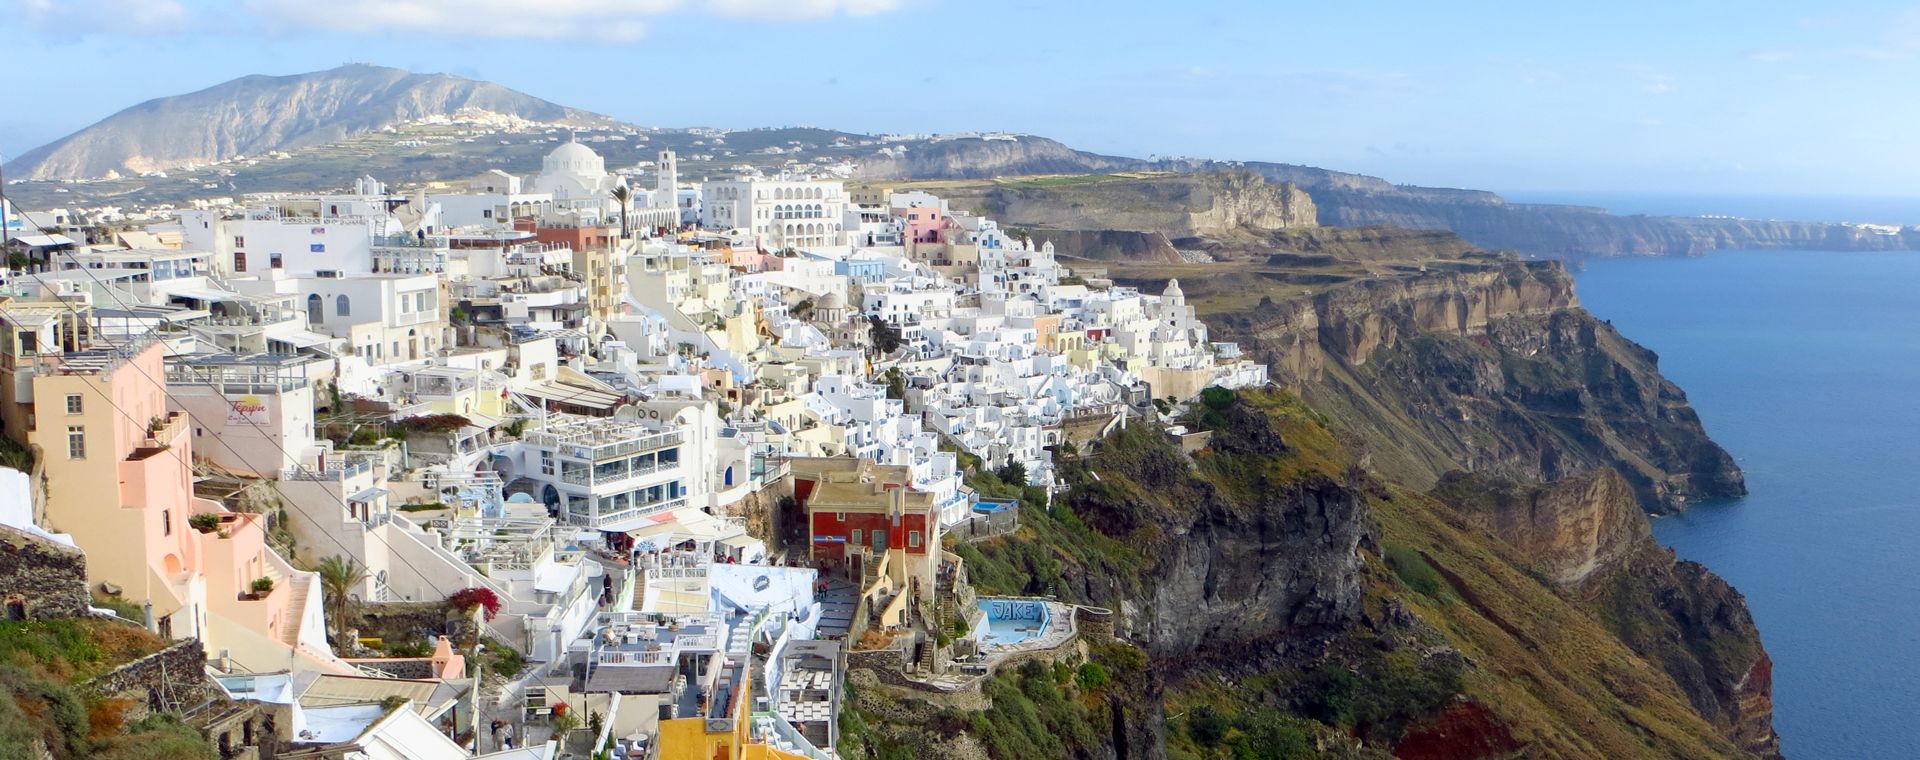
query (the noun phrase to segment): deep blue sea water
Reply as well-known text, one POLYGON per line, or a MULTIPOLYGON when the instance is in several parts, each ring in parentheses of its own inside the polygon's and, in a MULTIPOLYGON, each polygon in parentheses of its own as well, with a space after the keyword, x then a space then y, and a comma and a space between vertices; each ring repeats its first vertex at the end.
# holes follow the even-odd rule
POLYGON ((1709 434, 1731 452, 1744 468, 1751 495, 1735 502, 1697 506, 1685 514, 1655 521, 1655 535, 1685 558, 1705 564, 1744 591, 1775 664, 1776 725, 1789 758, 1920 758, 1920 253, 1720 252, 1706 257, 1597 260, 1577 275, 1579 295, 1588 309, 1660 355, 1663 372, 1687 391, 1709 434))

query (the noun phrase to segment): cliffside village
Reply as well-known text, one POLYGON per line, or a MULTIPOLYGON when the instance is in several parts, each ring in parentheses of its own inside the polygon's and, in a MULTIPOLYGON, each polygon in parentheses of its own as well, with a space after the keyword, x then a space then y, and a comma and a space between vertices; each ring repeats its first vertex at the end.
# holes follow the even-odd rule
POLYGON ((1211 386, 1264 386, 1267 368, 1210 339, 1175 281, 1150 294, 1061 266, 1052 249, 922 192, 852 189, 837 179, 764 174, 683 183, 673 153, 618 175, 586 143, 561 141, 530 178, 500 171, 398 193, 370 177, 341 194, 270 194, 193 208, 92 241, 57 215, 10 214, 0 304, 0 414, 17 469, 0 469, 0 594, 9 620, 94 616, 145 629, 170 644, 114 684, 151 710, 182 713, 233 758, 834 758, 847 672, 861 669, 877 687, 936 695, 964 691, 1005 663, 1070 649, 1078 637, 1112 634, 1111 613, 1040 598, 977 597, 953 543, 1006 532, 1061 488, 1053 458, 1211 386), (998 499, 967 485, 968 466, 1020 481, 998 499))

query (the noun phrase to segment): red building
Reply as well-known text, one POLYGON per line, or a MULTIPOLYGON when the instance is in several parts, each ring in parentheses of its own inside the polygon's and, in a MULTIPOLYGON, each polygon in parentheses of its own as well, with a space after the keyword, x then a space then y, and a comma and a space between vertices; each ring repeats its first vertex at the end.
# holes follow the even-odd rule
POLYGON ((940 536, 933 494, 912 490, 907 466, 876 465, 869 460, 850 458, 791 459, 795 482, 795 499, 805 512, 809 527, 811 558, 822 567, 845 567, 856 573, 892 553, 900 566, 896 573, 913 576, 925 575, 930 589, 932 572, 938 564, 940 536))

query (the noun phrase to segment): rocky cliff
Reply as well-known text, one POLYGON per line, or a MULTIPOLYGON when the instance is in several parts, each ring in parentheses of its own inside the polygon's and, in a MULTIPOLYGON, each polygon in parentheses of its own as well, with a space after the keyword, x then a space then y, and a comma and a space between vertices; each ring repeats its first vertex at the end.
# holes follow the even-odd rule
POLYGON ((1005 225, 1054 230, 1128 231, 1162 234, 1170 238, 1211 237, 1238 239, 1263 231, 1315 226, 1317 215, 1312 198, 1295 185, 1268 181, 1254 173, 1234 169, 1193 173, 1136 173, 1011 179, 987 183, 959 183, 932 189, 957 206, 990 215, 1005 225))
POLYGON ((1209 445, 1189 456, 1152 424, 1136 423, 1061 464, 1070 488, 1051 508, 1024 508, 1020 533, 955 548, 985 593, 1044 593, 1117 611, 1119 641, 1088 640, 1084 663, 1008 668, 982 684, 986 704, 944 698, 928 703, 858 695, 842 751, 852 757, 1084 758, 1143 760, 1177 757, 1526 758, 1736 758, 1773 756, 1763 653, 1742 606, 1711 576, 1687 577, 1688 566, 1646 554, 1647 525, 1623 479, 1601 474, 1540 489, 1451 477, 1435 498, 1368 474, 1322 415, 1285 392, 1208 393, 1182 421, 1213 432, 1209 445))
POLYGON ((1209 316, 1219 339, 1236 341, 1270 366, 1277 381, 1297 389, 1340 428, 1365 441, 1374 467, 1410 484, 1427 485, 1449 470, 1490 471, 1539 481, 1608 467, 1622 471, 1648 511, 1671 511, 1691 501, 1744 494, 1743 477, 1729 455, 1709 439, 1682 391, 1658 373, 1657 357, 1579 308, 1572 281, 1559 263, 1478 257, 1362 280, 1301 299, 1262 302, 1249 312, 1209 316))
MULTIPOLYGON (((1409 229, 1447 229, 1484 248, 1563 258, 1629 255, 1701 255, 1716 250, 1761 249, 1842 250, 1911 250, 1920 247, 1920 230, 1910 228, 1894 233, 1839 224, 1741 219, 1613 215, 1597 208, 1558 205, 1512 204, 1491 193, 1410 188, 1355 190, 1345 186, 1309 187, 1318 202, 1319 222, 1337 226, 1392 225, 1409 229)), ((1295 176, 1295 172, 1275 172, 1279 176, 1295 176)))
POLYGON ((1695 709, 1743 749, 1763 757, 1778 757, 1781 743, 1771 726, 1771 663, 1741 594, 1697 563, 1682 562, 1656 543, 1631 491, 1619 474, 1605 470, 1545 484, 1520 484, 1480 475, 1450 473, 1434 491, 1473 524, 1515 550, 1521 563, 1547 575, 1576 604, 1589 610, 1634 651, 1666 671, 1687 695, 1695 709))
POLYGON ((444 74, 416 74, 399 69, 355 64, 319 72, 287 76, 247 76, 188 94, 154 99, 124 110, 78 132, 19 156, 5 167, 10 179, 69 179, 155 171, 320 144, 413 119, 471 109, 539 121, 602 125, 613 123, 606 117, 561 106, 501 86, 444 74))

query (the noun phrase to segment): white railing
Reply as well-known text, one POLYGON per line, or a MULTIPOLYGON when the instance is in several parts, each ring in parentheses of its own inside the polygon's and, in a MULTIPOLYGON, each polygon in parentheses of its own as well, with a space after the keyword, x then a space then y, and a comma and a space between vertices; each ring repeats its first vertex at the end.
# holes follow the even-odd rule
POLYGON ((568 519, 569 524, 596 528, 610 523, 686 506, 686 500, 684 496, 651 504, 603 514, 569 514, 568 519))
POLYGON ((677 660, 677 652, 672 649, 660 649, 651 651, 602 650, 597 658, 599 663, 605 665, 673 665, 677 660))

